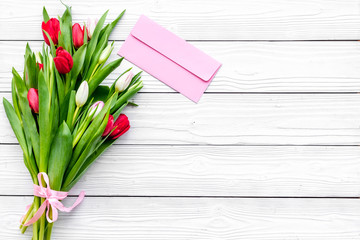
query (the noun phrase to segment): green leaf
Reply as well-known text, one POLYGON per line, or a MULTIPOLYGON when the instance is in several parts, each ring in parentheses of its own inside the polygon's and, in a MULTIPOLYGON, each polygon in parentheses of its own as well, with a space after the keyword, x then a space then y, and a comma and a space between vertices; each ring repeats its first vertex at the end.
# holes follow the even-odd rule
POLYGON ((45 24, 48 20, 49 21, 50 18, 44 5, 43 10, 43 17, 45 24))
POLYGON ((85 121, 85 119, 87 116, 87 114, 90 108, 93 103, 93 97, 91 100, 86 103, 86 105, 81 108, 82 110, 75 122, 76 122, 80 123, 78 125, 85 121))
POLYGON ((59 126, 59 105, 58 98, 57 94, 56 87, 53 87, 53 91, 51 95, 51 108, 49 119, 50 120, 52 124, 51 139, 54 137, 57 130, 59 126))
POLYGON ((12 100, 14 107, 16 113, 19 119, 21 119, 21 115, 19 107, 18 100, 17 92, 15 82, 15 78, 13 78, 11 84, 12 91, 11 89, 12 95, 12 100))
POLYGON ((106 102, 110 90, 108 86, 98 86, 93 93, 92 96, 95 99, 92 101, 96 102, 97 101, 101 101, 106 102))
POLYGON ((50 44, 50 48, 52 56, 55 57, 56 57, 56 51, 55 46, 49 34, 44 30, 43 31, 46 35, 49 40, 50 44))
POLYGON ((128 101, 128 105, 135 106, 133 107, 138 107, 139 105, 133 102, 128 101))
POLYGON ((72 152, 72 136, 69 128, 65 122, 63 122, 58 129, 53 141, 50 154, 49 156, 48 175, 50 179, 50 185, 51 189, 58 191, 61 187, 63 180, 64 174, 71 158, 72 152))
POLYGON ((86 77, 85 75, 85 79, 91 80, 90 79, 90 78, 93 73, 99 65, 98 63, 100 56, 102 52, 105 48, 107 45, 107 40, 105 40, 101 39, 98 43, 98 44, 93 54, 90 67, 88 67, 86 77))
POLYGON ((60 111, 59 109, 60 115, 59 122, 61 122, 66 121, 68 112, 69 104, 69 100, 71 92, 68 92, 65 96, 60 106, 60 111))
MULTIPOLYGON (((57 93, 60 107, 61 108, 65 100, 65 89, 64 82, 62 78, 62 77, 56 69, 55 72, 55 76, 57 89, 57 93)), ((61 117, 60 115, 61 120, 60 120, 61 122, 65 119, 60 113, 61 117)))
POLYGON ((20 120, 17 116, 14 109, 10 103, 7 99, 3 98, 3 103, 7 117, 13 130, 16 137, 26 157, 29 155, 25 137, 22 126, 20 120))
POLYGON ((72 31, 72 23, 71 8, 64 4, 66 7, 66 9, 60 19, 60 30, 61 32, 59 38, 61 38, 61 44, 59 41, 59 45, 63 47, 66 50, 72 55, 73 54, 73 50, 72 31))
POLYGON ((123 109, 127 106, 129 102, 124 103, 122 106, 121 106, 118 108, 116 112, 112 114, 114 119, 114 123, 115 122, 121 113, 123 109))
POLYGON ((94 75, 89 83, 89 95, 91 95, 102 81, 113 71, 120 65, 123 59, 124 58, 122 58, 115 60, 108 64, 94 75))
POLYGON ((99 20, 94 30, 91 41, 89 43, 86 53, 85 61, 84 66, 86 67, 84 72, 83 73, 85 76, 87 73, 87 69, 90 64, 90 62, 92 58, 93 53, 98 43, 99 34, 102 28, 106 18, 108 11, 106 11, 99 20))
POLYGON ((31 54, 32 52, 28 42, 27 41, 25 52, 25 56, 31 54))
POLYGON ((13 79, 15 83, 16 87, 18 91, 19 101, 19 106, 23 115, 23 119, 24 129, 25 134, 31 141, 37 163, 39 166, 39 135, 37 129, 36 123, 31 110, 29 106, 29 103, 27 97, 27 93, 28 91, 25 85, 20 76, 13 67, 13 79))
POLYGON ((125 10, 110 24, 107 24, 101 31, 98 38, 99 39, 96 47, 92 54, 91 61, 88 62, 91 64, 86 73, 85 78, 89 80, 92 74, 96 69, 98 65, 99 58, 103 50, 106 48, 108 41, 109 36, 113 29, 124 14, 125 10))
POLYGON ((139 82, 132 86, 121 96, 119 98, 116 102, 116 103, 111 109, 111 113, 113 113, 120 107, 125 103, 133 96, 143 87, 142 82, 143 81, 139 81, 139 82))
POLYGON ((102 120, 101 125, 97 128, 95 132, 87 142, 87 144, 83 151, 82 150, 81 154, 72 168, 69 164, 69 170, 70 170, 65 179, 63 186, 65 188, 73 181, 78 173, 85 162, 88 156, 95 150, 98 143, 101 139, 101 136, 107 124, 109 116, 108 112, 102 120))
POLYGON ((88 32, 86 26, 86 25, 85 23, 83 27, 85 30, 84 29, 83 43, 86 44, 87 44, 88 40, 88 32))
POLYGON ((66 121, 68 126, 70 126, 71 131, 73 127, 72 125, 73 117, 75 109, 76 104, 75 101, 76 91, 74 90, 72 90, 70 94, 68 109, 67 115, 67 119, 66 121))
POLYGON ((110 35, 112 31, 119 21, 123 16, 126 10, 124 10, 114 21, 109 24, 105 25, 107 26, 101 30, 99 37, 102 38, 104 34, 110 35))
POLYGON ((38 91, 39 97, 39 122, 40 144, 40 163, 39 170, 42 172, 47 172, 48 164, 48 158, 50 150, 51 143, 52 141, 51 137, 52 125, 52 117, 50 112, 51 102, 51 98, 49 90, 44 76, 40 71, 39 78, 39 87, 38 91))
POLYGON ((39 68, 36 62, 36 58, 34 53, 30 53, 25 55, 25 77, 26 81, 25 81, 27 88, 28 89, 32 88, 36 88, 37 84, 37 77, 39 70, 39 68))
POLYGON ((95 134, 98 130, 103 120, 106 113, 107 113, 111 106, 113 98, 114 99, 115 99, 113 95, 107 102, 106 102, 103 108, 100 112, 95 118, 86 130, 84 134, 82 136, 80 140, 75 147, 72 159, 69 165, 69 172, 71 169, 75 164, 78 160, 78 158, 90 140, 95 134))
POLYGON ((111 27, 110 31, 114 30, 113 29, 121 18, 122 18, 126 11, 126 10, 127 9, 123 10, 123 12, 119 14, 119 15, 111 24, 110 23, 111 27))
POLYGON ((69 185, 64 188, 60 189, 63 191, 69 191, 81 178, 85 173, 92 163, 109 147, 116 141, 116 139, 113 139, 106 141, 102 144, 89 156, 88 157, 78 172, 76 176, 69 185))
POLYGON ((74 89, 77 78, 81 71, 83 67, 86 53, 87 45, 88 44, 85 44, 79 48, 74 54, 73 59, 73 67, 70 73, 68 74, 71 74, 71 90, 73 90, 74 89))

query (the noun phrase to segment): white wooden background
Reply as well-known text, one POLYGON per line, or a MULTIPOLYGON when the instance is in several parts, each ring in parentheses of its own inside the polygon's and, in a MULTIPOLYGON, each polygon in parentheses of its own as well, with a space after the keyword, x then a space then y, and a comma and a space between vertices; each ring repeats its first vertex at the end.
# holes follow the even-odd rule
MULTIPOLYGON (((88 195, 82 204, 70 213, 62 214, 54 229, 53 239, 154 239, 269 240, 341 240, 360 239, 360 116, 360 41, 360 0, 183 0, 179 1, 161 0, 89 0, 85 1, 65 1, 73 6, 74 22, 84 22, 89 17, 99 17, 105 10, 110 9, 108 21, 112 20, 126 7, 127 13, 110 38, 116 40, 115 51, 119 48, 141 14, 148 16, 222 62, 223 66, 199 104, 194 104, 147 74, 143 75, 145 87, 135 100, 141 107, 126 110, 132 125, 131 130, 100 158, 72 191, 73 196, 85 189, 88 195)), ((22 69, 25 44, 29 42, 33 49, 39 49, 42 43, 41 24, 42 5, 46 5, 50 16, 60 15, 64 9, 58 1, 1 0, 0 8, 0 97, 10 98, 11 66, 22 69)), ((31 239, 29 234, 22 236, 17 229, 19 218, 31 200, 32 188, 31 181, 22 162, 21 152, 1 106, 0 114, 0 239, 31 239)), ((117 73, 132 65, 125 62, 117 73)), ((115 79, 115 73, 106 81, 110 83, 115 79)), ((70 204, 75 199, 71 198, 64 202, 70 204)))

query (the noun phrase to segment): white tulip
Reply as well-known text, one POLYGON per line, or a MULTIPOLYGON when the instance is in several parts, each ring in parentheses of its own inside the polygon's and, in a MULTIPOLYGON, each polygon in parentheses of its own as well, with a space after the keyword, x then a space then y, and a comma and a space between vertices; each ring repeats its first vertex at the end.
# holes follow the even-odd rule
POLYGON ((49 61, 50 72, 52 72, 54 67, 54 61, 52 56, 50 52, 48 55, 49 61))
POLYGON ((87 25, 86 24, 88 38, 91 39, 94 32, 96 26, 98 22, 98 19, 88 18, 87 25))
POLYGON ((87 102, 89 91, 89 87, 87 81, 83 81, 79 87, 76 94, 76 103, 77 107, 81 107, 87 102))
POLYGON ((101 53, 100 57, 99 58, 98 64, 102 64, 103 63, 107 60, 111 53, 114 47, 113 46, 109 44, 101 53))
POLYGON ((117 92, 123 92, 129 85, 134 75, 131 71, 129 71, 121 76, 118 80, 115 85, 115 88, 117 92))
POLYGON ((35 55, 36 59, 37 64, 38 63, 42 63, 40 55, 40 52, 37 52, 35 55))
POLYGON ((92 120, 99 114, 104 106, 105 105, 103 101, 98 101, 96 102, 90 107, 89 111, 89 115, 90 117, 93 113, 94 114, 92 118, 92 120))

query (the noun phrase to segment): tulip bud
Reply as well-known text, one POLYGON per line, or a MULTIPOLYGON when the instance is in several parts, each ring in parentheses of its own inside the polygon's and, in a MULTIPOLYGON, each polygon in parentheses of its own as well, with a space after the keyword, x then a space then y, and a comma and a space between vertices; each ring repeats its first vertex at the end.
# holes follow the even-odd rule
POLYGON ((102 135, 103 137, 108 135, 111 131, 113 129, 114 119, 112 115, 110 113, 108 120, 108 122, 104 131, 102 135))
POLYGON ((102 51, 100 56, 99 59, 98 64, 102 64, 103 63, 107 60, 111 53, 114 47, 110 45, 106 45, 108 46, 102 51))
POLYGON ((39 101, 38 90, 34 88, 30 88, 28 92, 27 97, 29 104, 29 105, 31 109, 34 113, 39 113, 39 101))
POLYGON ((43 64, 39 63, 37 63, 37 64, 39 68, 39 70, 42 70, 43 68, 43 64))
POLYGON ((123 92, 129 85, 134 75, 131 71, 129 71, 121 76, 117 81, 115 85, 115 90, 118 92, 123 92))
POLYGON ((89 116, 91 116, 93 114, 92 120, 98 115, 104 106, 104 102, 102 101, 98 101, 96 102, 90 107, 89 112, 89 116))
POLYGON ((88 96, 89 92, 89 87, 87 81, 83 81, 79 87, 76 94, 76 103, 77 107, 82 107, 87 101, 88 96))
POLYGON ((58 43, 58 36, 60 32, 60 25, 59 20, 55 18, 51 18, 45 23, 46 22, 42 22, 42 26, 44 41, 45 39, 46 44, 50 46, 50 42, 48 38, 44 32, 45 31, 48 33, 54 45, 57 45, 58 43))
MULTIPOLYGON (((73 66, 73 60, 71 54, 65 50, 61 47, 58 47, 56 51, 56 57, 53 59, 55 63, 55 65, 59 73, 64 74, 70 72, 73 66)), ((51 63, 52 55, 51 57, 49 53, 50 62, 51 63)), ((52 64, 49 66, 52 67, 52 64)))
POLYGON ((43 68, 43 64, 40 62, 42 62, 41 59, 40 52, 37 52, 35 55, 36 60, 37 64, 37 65, 39 68, 39 70, 42 70, 43 68))
POLYGON ((98 21, 98 19, 94 19, 88 18, 87 25, 86 24, 88 38, 89 40, 91 39, 93 34, 98 21))
POLYGON ((116 139, 122 135, 129 130, 130 126, 128 118, 125 114, 120 114, 120 115, 116 121, 115 122, 113 126, 113 133, 112 131, 109 138, 116 139))
POLYGON ((73 43, 75 48, 80 48, 84 43, 84 28, 86 27, 81 28, 81 26, 77 23, 75 23, 72 27, 72 33, 73 43))
POLYGON ((40 52, 38 52, 35 54, 36 62, 41 63, 42 62, 41 59, 40 52))
MULTIPOLYGON (((52 73, 53 69, 53 63, 55 63, 54 59, 51 54, 52 53, 48 53, 49 63, 50 70, 52 73)), ((58 49, 61 48, 63 47, 59 47, 58 49)))

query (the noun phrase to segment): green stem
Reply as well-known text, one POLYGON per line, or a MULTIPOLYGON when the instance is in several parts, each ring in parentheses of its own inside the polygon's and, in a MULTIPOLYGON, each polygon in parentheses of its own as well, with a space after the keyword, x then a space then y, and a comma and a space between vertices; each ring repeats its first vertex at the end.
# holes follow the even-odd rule
POLYGON ((97 63, 91 75, 90 76, 88 83, 89 82, 90 82, 93 76, 99 65, 99 63, 97 63))
POLYGON ((27 230, 28 226, 24 226, 24 224, 30 220, 33 216, 33 205, 35 204, 32 204, 25 215, 23 219, 19 228, 20 228, 22 234, 27 230))
POLYGON ((75 146, 78 142, 85 131, 88 125, 89 124, 85 124, 88 122, 83 122, 80 126, 79 130, 78 130, 76 135, 73 141, 73 149, 75 146))
POLYGON ((34 203, 32 203, 30 207, 27 211, 22 220, 20 226, 20 230, 25 223, 26 223, 29 216, 30 215, 32 214, 33 208, 34 203))
MULTIPOLYGON (((46 233, 46 238, 44 239, 49 240, 51 239, 51 235, 52 231, 53 223, 49 223, 47 224, 46 233)), ((50 208, 50 214, 49 212, 50 218, 52 218, 52 212, 50 208)))
POLYGON ((46 240, 50 240, 51 239, 51 235, 52 231, 53 223, 48 223, 46 233, 46 240))
MULTIPOLYGON (((33 222, 33 240, 37 240, 39 239, 39 235, 37 234, 39 234, 38 230, 39 230, 38 226, 39 224, 37 220, 34 224, 33 222)), ((34 197, 34 204, 33 213, 37 213, 36 212, 38 209, 40 205, 39 204, 39 199, 40 201, 39 197, 34 197)))
POLYGON ((79 109, 78 105, 75 110, 73 118, 72 125, 74 125, 76 119, 79 109))
MULTIPOLYGON (((94 113, 86 117, 85 117, 84 121, 82 121, 79 127, 76 132, 73 142, 73 149, 75 146, 78 142, 82 136, 92 120, 92 118, 95 113, 94 111, 94 113)), ((96 109, 95 110, 96 112, 96 109)))
MULTIPOLYGON (((40 225, 39 236, 39 240, 44 240, 45 234, 46 220, 45 216, 45 212, 44 212, 40 219, 40 225)), ((41 203, 42 205, 45 200, 44 198, 41 198, 41 203)))
POLYGON ((70 84, 71 78, 70 80, 70 75, 68 72, 65 76, 65 96, 67 94, 71 85, 70 84))

